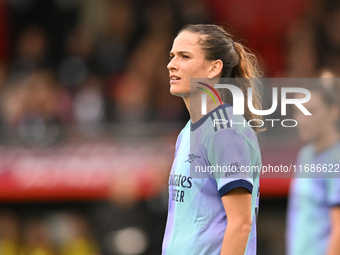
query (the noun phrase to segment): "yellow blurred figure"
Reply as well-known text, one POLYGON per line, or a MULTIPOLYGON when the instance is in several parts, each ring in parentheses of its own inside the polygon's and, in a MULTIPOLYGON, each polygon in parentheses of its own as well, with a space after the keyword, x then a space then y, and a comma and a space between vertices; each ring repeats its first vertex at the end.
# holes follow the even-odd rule
POLYGON ((19 250, 19 227, 17 218, 12 212, 6 211, 4 211, 0 213, 0 255, 17 255, 19 250))
POLYGON ((45 247, 38 247, 31 249, 23 248, 20 253, 20 255, 54 255, 56 254, 47 248, 45 247))
POLYGON ((56 254, 51 243, 49 233, 45 224, 41 220, 33 219, 28 221, 24 230, 23 242, 23 246, 20 250, 19 255, 56 255, 56 254))
POLYGON ((82 215, 73 215, 72 219, 73 233, 73 237, 63 243, 61 247, 61 255, 99 255, 99 249, 97 245, 92 237, 90 233, 91 233, 89 225, 86 220, 82 215))
POLYGON ((83 237, 80 237, 76 239, 65 245, 62 249, 62 255, 95 255, 99 254, 98 251, 97 245, 93 242, 83 237))
POLYGON ((17 255, 18 253, 19 248, 17 244, 17 243, 13 242, 15 241, 3 239, 1 240, 0 241, 0 254, 9 255, 17 255))

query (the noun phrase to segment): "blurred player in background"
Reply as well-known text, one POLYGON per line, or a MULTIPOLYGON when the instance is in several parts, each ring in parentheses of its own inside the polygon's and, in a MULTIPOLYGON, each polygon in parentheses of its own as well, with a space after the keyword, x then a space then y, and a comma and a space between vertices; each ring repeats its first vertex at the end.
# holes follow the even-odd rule
MULTIPOLYGON (((320 254, 333 255, 340 254, 340 179, 334 174, 328 176, 312 174, 309 178, 301 178, 297 176, 292 180, 289 199, 286 238, 288 255, 322 255, 320 254)), ((297 167, 300 165, 310 168, 319 164, 324 165, 331 171, 339 167, 340 161, 340 148, 339 135, 337 127, 337 122, 339 121, 340 107, 339 85, 331 78, 334 75, 325 71, 319 84, 314 84, 306 88, 311 92, 311 100, 304 105, 313 116, 306 116, 300 110, 296 109, 294 116, 298 123, 298 132, 302 140, 308 142, 308 145, 301 149, 298 156, 297 167)))
POLYGON ((167 223, 163 242, 162 255, 215 255, 224 254, 233 255, 256 254, 256 208, 258 201, 259 175, 255 174, 251 176, 246 176, 238 171, 241 166, 261 165, 260 151, 256 135, 258 128, 253 129, 247 125, 236 125, 232 126, 225 124, 215 128, 213 124, 214 116, 219 115, 223 116, 227 119, 233 118, 239 122, 251 119, 260 119, 247 109, 244 115, 233 116, 232 101, 228 92, 220 93, 224 104, 217 106, 212 102, 207 102, 208 114, 201 116, 200 97, 192 96, 190 92, 190 78, 216 79, 223 78, 251 78, 244 83, 240 83, 240 88, 246 92, 248 87, 253 87, 253 100, 255 108, 261 109, 259 97, 253 84, 250 80, 259 76, 255 56, 238 43, 233 41, 228 33, 220 27, 213 25, 188 25, 181 30, 175 39, 170 54, 170 61, 168 65, 170 76, 170 91, 172 95, 182 97, 190 115, 190 119, 177 138, 175 157, 172 167, 169 180, 169 203, 167 223), (222 179, 213 173, 202 173, 203 178, 196 178, 191 175, 190 168, 194 166, 235 166, 236 170, 229 179, 225 174, 222 179), (189 145, 193 140, 197 146, 189 145))

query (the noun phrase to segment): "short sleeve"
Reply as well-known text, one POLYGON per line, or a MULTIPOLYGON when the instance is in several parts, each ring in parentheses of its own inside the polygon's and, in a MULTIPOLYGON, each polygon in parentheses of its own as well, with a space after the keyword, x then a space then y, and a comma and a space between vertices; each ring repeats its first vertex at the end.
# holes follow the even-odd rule
POLYGON ((219 193, 221 197, 223 196, 233 189, 241 187, 247 189, 251 194, 253 191, 253 180, 256 174, 260 172, 260 161, 252 160, 257 158, 257 150, 259 151, 256 136, 253 143, 241 132, 235 129, 224 129, 215 133, 215 134, 211 140, 210 146, 208 154, 208 158, 210 165, 215 167, 215 171, 213 173, 216 180, 219 193))

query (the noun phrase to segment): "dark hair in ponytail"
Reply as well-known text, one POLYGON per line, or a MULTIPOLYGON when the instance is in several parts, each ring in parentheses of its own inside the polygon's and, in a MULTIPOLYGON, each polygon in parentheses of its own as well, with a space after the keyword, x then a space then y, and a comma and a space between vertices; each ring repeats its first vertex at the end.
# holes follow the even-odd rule
MULTIPOLYGON (((256 56, 249 50, 241 44, 232 40, 231 35, 222 28, 216 25, 196 24, 198 25, 188 25, 178 32, 180 33, 186 31, 202 35, 199 42, 205 53, 205 57, 209 60, 221 60, 223 63, 223 67, 221 75, 221 78, 241 78, 236 84, 242 91, 245 97, 245 111, 244 116, 247 121, 253 119, 258 120, 262 117, 252 113, 249 109, 247 103, 248 87, 252 87, 252 99, 254 108, 260 110, 262 109, 261 104, 261 97, 259 91, 259 78, 261 75, 258 68, 256 56)), ((233 99, 230 91, 225 89, 221 91, 221 97, 223 101, 233 106, 233 99)), ((260 121, 252 121, 252 126, 259 126, 261 125, 260 121)), ((263 131, 258 127, 252 127, 256 132, 263 131)))

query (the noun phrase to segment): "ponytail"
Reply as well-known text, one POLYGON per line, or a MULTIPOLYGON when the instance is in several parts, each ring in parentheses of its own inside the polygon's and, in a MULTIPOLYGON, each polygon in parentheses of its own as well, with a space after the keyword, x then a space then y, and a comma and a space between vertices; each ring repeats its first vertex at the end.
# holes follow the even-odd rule
MULTIPOLYGON (((244 116, 247 121, 252 120, 252 127, 256 133, 264 130, 260 128, 262 122, 261 117, 250 112, 247 101, 248 87, 252 87, 252 102, 255 109, 260 110, 262 109, 261 104, 261 97, 259 91, 259 80, 260 74, 257 63, 256 56, 249 50, 241 44, 233 41, 230 34, 220 27, 215 25, 205 25, 200 24, 196 25, 188 25, 178 32, 187 31, 203 35, 200 39, 200 44, 205 54, 206 59, 211 60, 221 60, 223 63, 223 68, 221 72, 221 78, 236 78, 236 85, 241 89, 246 100, 244 107, 245 111, 244 116)), ((231 92, 228 90, 220 90, 221 98, 224 102, 233 105, 233 100, 231 92)))
MULTIPOLYGON (((239 56, 239 60, 237 65, 232 68, 231 73, 231 78, 242 78, 240 79, 235 79, 237 84, 236 84, 242 91, 245 98, 244 103, 244 116, 247 121, 252 120, 253 130, 257 133, 265 130, 260 128, 262 121, 262 116, 252 113, 249 109, 247 99, 248 101, 248 87, 252 88, 252 103, 254 108, 258 110, 262 110, 261 94, 260 89, 260 78, 261 74, 258 68, 257 60, 255 55, 247 48, 238 42, 234 42, 234 48, 236 52, 239 56)), ((232 101, 232 97, 230 94, 230 99, 226 98, 227 101, 232 101)))

